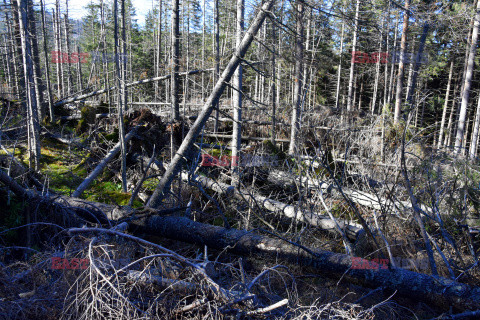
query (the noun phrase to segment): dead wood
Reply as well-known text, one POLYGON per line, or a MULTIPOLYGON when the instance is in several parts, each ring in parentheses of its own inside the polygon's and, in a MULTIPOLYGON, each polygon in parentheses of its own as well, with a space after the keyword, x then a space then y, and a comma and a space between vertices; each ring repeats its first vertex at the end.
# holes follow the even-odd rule
MULTIPOLYGON (((228 196, 233 196, 239 200, 249 203, 255 203, 270 211, 300 222, 306 222, 313 226, 326 231, 334 233, 338 233, 335 221, 328 216, 322 215, 309 211, 302 210, 296 206, 288 204, 245 190, 240 190, 232 186, 201 176, 196 176, 195 179, 204 188, 213 190, 222 195, 228 196)), ((354 222, 337 219, 337 222, 350 240, 357 241, 364 236, 363 228, 354 222)), ((182 172, 181 176, 184 181, 189 181, 189 176, 187 172, 182 172)))
MULTIPOLYGON (((120 142, 118 142, 107 154, 105 157, 97 166, 77 188, 72 195, 74 197, 80 197, 84 191, 88 188, 93 181, 101 174, 108 163, 115 158, 115 157, 120 151, 120 142)), ((125 143, 126 143, 133 138, 139 126, 132 128, 130 132, 125 136, 125 143)))
MULTIPOLYGON (((116 86, 112 86, 112 87, 94 91, 89 93, 69 98, 58 101, 53 105, 56 107, 69 103, 86 99, 86 98, 94 96, 108 92, 116 89, 116 86)), ((156 77, 148 79, 139 80, 126 84, 126 87, 129 87, 156 81, 161 81, 170 79, 171 75, 165 75, 167 76, 156 77)), ((214 69, 207 69, 203 70, 195 70, 187 72, 180 73, 177 75, 182 76, 191 75, 203 72, 211 71, 214 69)))
POLYGON ((190 220, 184 217, 170 217, 152 216, 129 223, 129 232, 149 234, 199 245, 221 250, 227 249, 232 253, 243 255, 257 255, 265 259, 284 259, 290 262, 326 276, 344 279, 368 287, 376 288, 382 287, 389 291, 437 306, 442 309, 454 308, 460 310, 474 310, 480 308, 480 288, 471 286, 441 277, 435 277, 406 270, 389 268, 376 270, 352 269, 352 257, 348 255, 318 250, 303 248, 280 239, 263 236, 249 231, 230 229, 204 224, 190 220))

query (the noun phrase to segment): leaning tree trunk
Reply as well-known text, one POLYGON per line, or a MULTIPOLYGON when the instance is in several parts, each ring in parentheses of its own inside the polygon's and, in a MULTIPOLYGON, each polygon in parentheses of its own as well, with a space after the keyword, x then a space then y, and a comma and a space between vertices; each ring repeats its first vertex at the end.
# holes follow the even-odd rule
POLYGON ((409 9, 410 0, 405 0, 405 7, 406 11, 404 12, 403 23, 403 27, 401 41, 401 46, 399 66, 398 71, 397 78, 396 95, 395 102, 394 123, 398 123, 400 119, 401 113, 402 100, 403 82, 404 73, 405 65, 405 54, 407 51, 407 35, 408 29, 409 13, 408 9, 409 9))
POLYGON ((360 5, 360 0, 357 0, 354 27, 353 37, 352 44, 352 56, 350 70, 349 82, 348 89, 347 106, 347 110, 350 111, 352 107, 353 96, 353 92, 354 88, 353 89, 354 79, 354 69, 355 63, 354 54, 356 50, 357 37, 358 27, 359 9, 360 5))
POLYGON ((469 51, 467 68, 464 82, 464 86, 462 94, 462 98, 455 142, 455 153, 458 154, 463 144, 463 140, 465 127, 465 123, 467 112, 468 103, 470 92, 473 75, 474 62, 477 45, 478 35, 480 23, 480 1, 477 1, 476 14, 474 20, 474 25, 472 33, 471 44, 469 51))
POLYGON ((236 49, 226 68, 217 82, 211 94, 204 105, 199 115, 186 136, 174 157, 170 165, 156 188, 147 205, 154 208, 160 205, 163 199, 173 180, 180 170, 184 158, 191 148, 214 108, 218 103, 219 99, 225 88, 226 84, 230 80, 232 76, 245 54, 271 8, 273 4, 273 0, 267 0, 262 6, 243 38, 241 43, 236 49))
POLYGON ((297 0, 296 6, 297 6, 296 18, 295 51, 295 72, 294 79, 295 83, 294 90, 294 96, 293 109, 291 123, 291 132, 289 150, 289 155, 294 155, 298 149, 300 128, 302 102, 303 72, 303 40, 304 34, 303 13, 304 15, 303 6, 304 8, 303 0, 297 0))

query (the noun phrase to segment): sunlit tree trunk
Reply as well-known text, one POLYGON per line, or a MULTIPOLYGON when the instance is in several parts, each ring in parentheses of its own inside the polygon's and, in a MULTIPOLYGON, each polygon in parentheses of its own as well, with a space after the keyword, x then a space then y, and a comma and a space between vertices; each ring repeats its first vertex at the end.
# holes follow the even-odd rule
POLYGON ((454 64, 453 59, 450 64, 449 76, 447 86, 445 97, 445 101, 444 103, 441 122, 437 147, 438 148, 440 149, 443 145, 444 141, 443 140, 443 134, 444 136, 446 117, 448 104, 451 85, 452 80, 453 76, 453 66, 454 64))
POLYGON ((477 2, 476 14, 474 20, 474 26, 472 32, 471 44, 469 50, 468 61, 463 90, 459 116, 458 123, 457 132, 455 142, 455 152, 458 153, 463 144, 465 125, 468 103, 472 81, 475 56, 477 46, 479 26, 480 24, 480 1, 477 2))
POLYGON ((355 60, 353 57, 354 53, 356 50, 357 37, 358 27, 359 9, 360 5, 360 0, 357 0, 356 5, 355 17, 354 28, 352 44, 352 56, 350 70, 350 71, 348 90, 347 105, 347 109, 349 112, 352 108, 354 84, 354 74, 355 60))

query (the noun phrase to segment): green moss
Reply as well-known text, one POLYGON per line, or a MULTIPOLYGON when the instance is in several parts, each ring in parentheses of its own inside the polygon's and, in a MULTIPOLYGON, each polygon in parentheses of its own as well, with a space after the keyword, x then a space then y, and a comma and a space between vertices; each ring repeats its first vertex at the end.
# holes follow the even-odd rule
POLYGON ((107 141, 118 142, 119 140, 119 132, 118 128, 115 128, 113 132, 109 134, 105 134, 104 137, 107 141))
MULTIPOLYGON (((122 192, 121 184, 114 183, 109 181, 105 182, 97 182, 88 190, 84 194, 85 199, 89 201, 93 201, 105 203, 110 204, 114 204, 122 206, 127 205, 131 197, 131 193, 126 193, 122 192)), ((136 208, 143 206, 142 201, 135 200, 133 203, 133 207, 136 208)))

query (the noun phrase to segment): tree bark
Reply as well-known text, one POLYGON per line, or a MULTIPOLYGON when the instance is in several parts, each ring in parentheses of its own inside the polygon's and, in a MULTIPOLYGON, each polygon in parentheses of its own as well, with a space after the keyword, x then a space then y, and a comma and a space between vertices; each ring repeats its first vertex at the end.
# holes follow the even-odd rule
POLYGON ((350 111, 352 108, 354 84, 354 72, 355 60, 353 57, 354 53, 356 50, 357 37, 358 27, 359 9, 360 5, 360 0, 357 0, 356 5, 355 17, 354 28, 352 44, 352 56, 350 70, 349 83, 348 88, 347 107, 347 111, 350 111))
POLYGON ((414 62, 413 63, 413 72, 411 82, 407 96, 407 101, 412 107, 414 102, 413 98, 415 93, 417 77, 418 77, 419 67, 422 62, 424 48, 426 40, 429 30, 430 26, 428 22, 425 22, 423 28, 422 34, 419 45, 418 51, 414 62))
POLYGON ((42 23, 43 41, 43 47, 45 63, 45 77, 48 102, 48 106, 50 119, 51 124, 55 122, 55 118, 53 106, 53 100, 50 79, 50 69, 48 55, 48 45, 46 31, 46 21, 44 7, 45 7, 44 0, 40 0, 41 12, 42 23))
MULTIPOLYGON (((124 103, 126 99, 125 91, 124 76, 124 70, 120 67, 119 54, 120 49, 118 35, 118 24, 117 20, 118 14, 118 0, 114 0, 113 6, 114 26, 114 54, 117 88, 121 88, 119 89, 117 97, 118 97, 117 106, 119 134, 119 141, 121 153, 121 166, 122 186, 123 192, 127 191, 126 162, 126 154, 125 129, 124 124, 123 113, 125 109, 124 103)), ((124 11, 124 1, 126 0, 122 0, 122 9, 123 21, 125 20, 124 11)))
POLYGON ((28 15, 28 0, 18 0, 17 4, 21 39, 23 63, 25 78, 26 102, 28 118, 29 138, 28 142, 29 146, 30 160, 30 166, 36 170, 39 170, 41 153, 40 151, 39 126, 37 104, 37 100, 34 77, 31 41, 30 35, 35 33, 35 30, 29 30, 28 15))
MULTIPOLYGON (((240 162, 241 142, 242 116, 242 80, 243 72, 242 65, 239 64, 233 77, 233 124, 232 147, 232 168, 234 168, 233 173, 234 179, 233 184, 236 186, 240 179, 240 171, 237 169, 240 162)), ((236 47, 240 46, 242 40, 244 29, 244 0, 237 0, 236 34, 236 47)), ((218 123, 218 118, 216 118, 216 122, 218 123)))
POLYGON ((466 115, 467 115, 467 110, 470 92, 473 75, 474 62, 477 45, 479 28, 480 24, 480 1, 477 1, 477 5, 473 28, 470 48, 469 50, 468 61, 464 83, 464 87, 462 93, 462 97, 458 122, 458 124, 455 142, 455 153, 458 154, 462 148, 464 136, 466 115))
MULTIPOLYGON (((80 197, 82 194, 94 181, 103 171, 107 164, 119 153, 121 147, 120 140, 107 154, 105 157, 87 177, 77 188, 72 194, 72 197, 80 197)), ((138 127, 134 127, 125 137, 124 141, 125 145, 135 134, 138 127)))
POLYGON ((180 37, 179 34, 179 0, 172 0, 172 17, 171 15, 172 25, 171 37, 172 45, 171 58, 172 64, 171 87, 171 95, 172 115, 172 119, 176 121, 180 119, 179 104, 179 79, 178 81, 179 63, 180 37))
POLYGON ((403 20, 403 25, 401 41, 401 45, 400 58, 397 77, 395 105, 394 120, 395 124, 399 122, 401 114, 402 99, 403 87, 403 81, 405 65, 405 54, 407 51, 407 37, 409 17, 409 10, 410 0, 405 0, 405 9, 403 20))
POLYGON ((304 80, 303 76, 303 52, 304 48, 303 43, 304 39, 304 23, 303 19, 304 11, 304 7, 303 0, 297 0, 296 5, 297 9, 296 14, 295 55, 294 96, 293 108, 291 122, 291 132, 289 150, 289 155, 293 155, 297 152, 299 145, 299 139, 301 116, 303 84, 304 80))
POLYGON ((441 123, 439 133, 439 135, 437 147, 439 150, 444 144, 443 138, 445 127, 446 117, 448 104, 451 85, 453 74, 453 69, 454 61, 452 60, 450 64, 449 76, 447 86, 445 97, 445 100, 443 110, 441 123))
MULTIPOLYGON (((220 63, 219 49, 219 37, 220 33, 219 28, 219 0, 213 0, 214 4, 214 39, 213 43, 214 47, 214 57, 215 61, 214 68, 215 69, 214 74, 214 83, 217 83, 220 75, 219 67, 220 63)), ((218 103, 213 107, 217 108, 215 111, 215 115, 214 132, 218 132, 218 119, 219 117, 218 103)))
POLYGON ((283 259, 309 270, 328 276, 337 278, 341 277, 348 281, 374 288, 383 287, 402 295, 432 304, 444 309, 451 307, 460 310, 480 308, 480 288, 474 287, 444 278, 435 277, 389 266, 385 269, 378 267, 374 270, 352 268, 354 258, 348 255, 300 247, 277 238, 271 238, 253 233, 249 231, 230 229, 195 222, 184 217, 163 216, 154 216, 140 219, 129 223, 128 232, 150 234, 184 242, 192 243, 202 247, 207 246, 214 249, 221 250, 228 248, 231 253, 242 255, 254 255, 272 259, 283 259))

